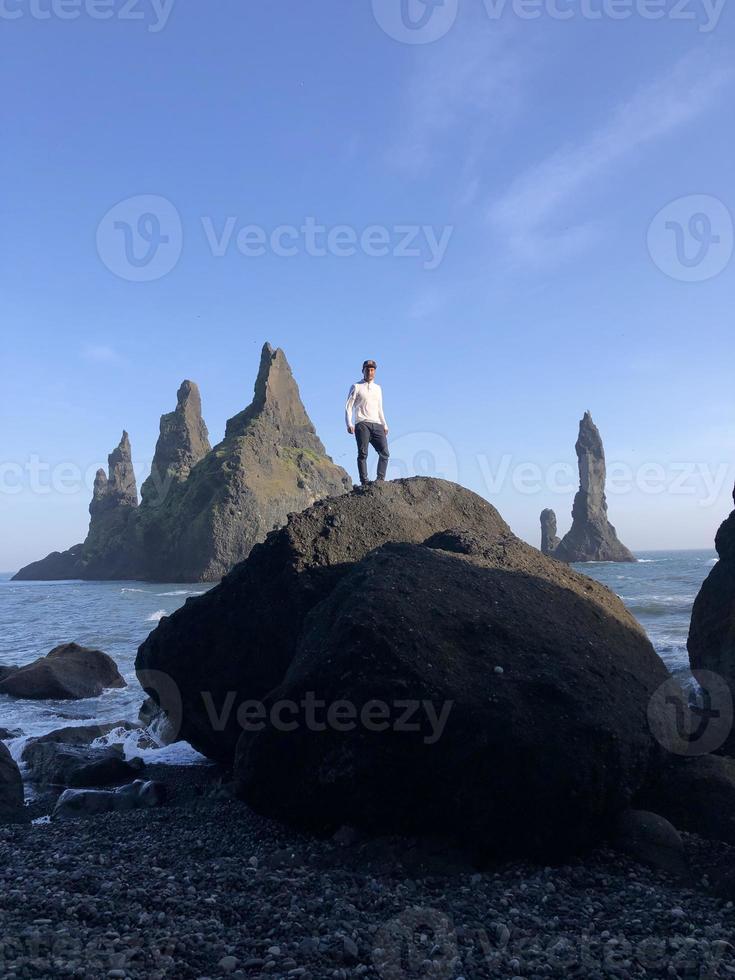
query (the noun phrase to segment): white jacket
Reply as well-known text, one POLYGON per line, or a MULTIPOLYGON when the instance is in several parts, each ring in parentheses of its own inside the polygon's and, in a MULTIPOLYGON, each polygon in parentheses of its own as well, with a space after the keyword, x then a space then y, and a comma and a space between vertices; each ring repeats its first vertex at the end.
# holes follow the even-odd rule
POLYGON ((387 428, 382 402, 382 389, 378 383, 362 381, 352 385, 349 392, 345 408, 345 417, 347 426, 350 427, 363 421, 377 423, 387 428), (353 409, 355 414, 355 422, 352 421, 353 409))

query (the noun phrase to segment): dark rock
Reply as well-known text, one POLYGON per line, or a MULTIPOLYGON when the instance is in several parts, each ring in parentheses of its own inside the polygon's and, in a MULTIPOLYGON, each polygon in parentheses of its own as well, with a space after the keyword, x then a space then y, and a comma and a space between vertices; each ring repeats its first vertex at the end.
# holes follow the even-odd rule
POLYGON ((172 482, 184 482, 194 466, 211 451, 207 429, 201 413, 201 397, 197 384, 185 379, 177 393, 177 405, 175 411, 161 416, 159 437, 157 442, 150 475, 141 487, 141 505, 152 509, 159 505, 168 493, 172 482))
POLYGON ((546 509, 541 512, 540 520, 541 524, 541 550, 544 555, 553 555, 561 540, 557 537, 557 519, 555 513, 552 509, 546 509))
POLYGON ((92 500, 89 507, 90 519, 88 533, 84 543, 62 553, 56 552, 23 568, 13 576, 14 580, 52 580, 76 578, 99 580, 134 578, 140 566, 141 558, 135 528, 135 520, 138 508, 137 491, 128 433, 124 430, 119 444, 108 457, 108 474, 102 468, 96 472, 92 500))
POLYGON ((28 765, 30 778, 39 785, 81 787, 110 785, 127 781, 139 774, 142 764, 140 759, 126 761, 123 757, 121 750, 115 747, 94 747, 37 741, 27 744, 22 753, 22 761, 28 765))
MULTIPOLYGON (((715 545, 719 558, 702 585, 694 602, 687 645, 692 671, 711 671, 719 675, 727 684, 731 693, 735 696, 735 509, 721 525, 716 536, 715 545)), ((731 732, 721 750, 728 755, 735 755, 735 730, 731 732)))
POLYGON ((147 808, 161 805, 166 802, 166 787, 162 782, 135 780, 134 782, 113 790, 86 790, 67 789, 59 796, 52 814, 52 820, 59 820, 93 816, 108 812, 124 812, 139 808, 147 808))
POLYGON ((0 727, 0 739, 5 741, 13 739, 22 735, 22 731, 19 729, 12 729, 12 730, 0 727))
POLYGON ((702 837, 735 844, 735 760, 721 756, 708 754, 690 757, 671 755, 666 764, 641 789, 634 802, 635 807, 651 810, 665 817, 679 830, 697 834, 702 837))
POLYGON ((573 520, 572 527, 553 552, 553 558, 567 562, 603 561, 632 562, 638 559, 618 540, 615 528, 608 520, 605 492, 606 470, 604 450, 600 434, 588 410, 580 422, 579 434, 575 447, 577 455, 580 479, 580 488, 575 497, 572 513, 573 520))
POLYGON ((241 729, 236 712, 243 701, 262 698, 281 681, 293 658, 306 614, 326 596, 356 561, 387 541, 422 542, 431 535, 459 525, 501 553, 506 540, 516 540, 496 510, 478 495, 447 481, 419 477, 372 484, 369 488, 321 501, 305 511, 289 515, 288 526, 274 532, 216 586, 204 595, 188 599, 185 605, 160 622, 138 650, 135 668, 142 685, 171 715, 182 716, 180 736, 210 758, 227 763, 231 762, 241 729), (159 690, 160 673, 171 679, 166 691, 159 690))
POLYGON ((346 492, 351 486, 349 475, 329 458, 307 414, 284 352, 264 345, 252 404, 227 422, 225 438, 211 450, 201 411, 199 392, 193 382, 184 381, 178 392, 176 410, 163 416, 151 474, 142 487, 142 502, 138 508, 127 432, 110 460, 109 477, 100 469, 95 482, 89 533, 84 544, 64 553, 57 552, 18 571, 14 579, 76 578, 91 579, 142 579, 171 582, 215 581, 248 555, 253 545, 286 521, 289 512, 301 510, 322 497, 346 492))
POLYGON ((6 746, 0 741, 0 825, 15 823, 28 823, 28 817, 24 808, 24 796, 21 776, 17 765, 6 746))
POLYGON ((20 665, 2 665, 0 668, 0 682, 13 673, 20 669, 20 665))
POLYGON ((690 879, 690 872, 685 854, 683 841, 677 829, 666 819, 658 814, 643 810, 628 809, 623 812, 615 826, 611 842, 617 849, 629 854, 637 860, 652 867, 661 869, 684 879, 690 879))
POLYGON ((69 726, 51 731, 43 735, 29 739, 27 745, 40 742, 63 743, 69 745, 89 745, 95 740, 117 729, 121 729, 125 731, 137 730, 140 726, 125 720, 115 722, 74 726, 69 726))
POLYGON ((15 697, 33 699, 79 699, 97 696, 109 688, 119 688, 127 686, 111 657, 101 651, 83 647, 73 642, 57 646, 46 655, 18 669, 0 681, 0 694, 7 694, 15 697))
POLYGON ((324 834, 346 823, 376 833, 458 833, 483 856, 519 854, 541 859, 557 858, 597 842, 660 760, 662 751, 647 723, 648 701, 669 674, 644 633, 615 594, 521 542, 488 515, 486 541, 475 555, 411 544, 387 544, 356 563, 306 619, 296 653, 282 683, 266 698, 267 716, 261 731, 242 732, 234 767, 239 796, 259 811, 324 834), (361 720, 367 705, 376 701, 388 707, 372 726, 361 720), (327 705, 349 713, 330 723, 327 705), (310 719, 305 704, 323 705, 310 719), (278 721, 275 705, 287 705, 278 721))

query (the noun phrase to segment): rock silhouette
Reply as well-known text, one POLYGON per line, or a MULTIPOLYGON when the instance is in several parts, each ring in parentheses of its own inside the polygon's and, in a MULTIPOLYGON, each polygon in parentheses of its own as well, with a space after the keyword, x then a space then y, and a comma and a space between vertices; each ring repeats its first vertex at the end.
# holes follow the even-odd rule
POLYGON ((20 698, 37 700, 58 699, 71 700, 96 697, 106 689, 127 687, 126 682, 118 670, 114 661, 110 656, 99 650, 87 648, 72 642, 55 646, 49 653, 28 664, 13 670, 0 680, 0 693, 20 698))
POLYGON ((544 555, 553 555, 561 540, 557 537, 557 519, 555 513, 552 509, 544 509, 541 514, 541 550, 544 555))
MULTIPOLYGON (((716 673, 726 681, 731 693, 735 696, 735 509, 717 530, 715 545, 719 558, 702 585, 693 606, 687 645, 692 670, 708 670, 716 673)), ((731 733, 720 751, 735 756, 735 733, 731 733)), ((732 496, 735 502, 735 489, 732 496)))
POLYGON ((541 514, 542 528, 542 544, 547 546, 545 553, 567 563, 593 561, 635 562, 637 558, 619 541, 615 528, 608 519, 605 491, 606 473, 605 457, 602 438, 588 410, 580 422, 578 439, 575 445, 578 461, 580 488, 575 497, 572 513, 573 522, 571 529, 554 548, 547 532, 553 523, 555 535, 556 516, 553 511, 546 510, 541 514), (544 541, 544 524, 547 529, 544 541))
POLYGON ((162 416, 151 473, 142 486, 139 506, 127 431, 110 457, 107 475, 102 469, 96 474, 87 539, 64 552, 56 552, 17 571, 14 579, 136 579, 178 582, 216 581, 245 556, 270 530, 285 523, 288 513, 308 506, 325 496, 344 492, 352 487, 348 474, 328 457, 301 400, 299 391, 283 351, 264 344, 252 404, 228 421, 224 439, 211 449, 197 385, 187 379, 179 388, 175 410, 162 416))

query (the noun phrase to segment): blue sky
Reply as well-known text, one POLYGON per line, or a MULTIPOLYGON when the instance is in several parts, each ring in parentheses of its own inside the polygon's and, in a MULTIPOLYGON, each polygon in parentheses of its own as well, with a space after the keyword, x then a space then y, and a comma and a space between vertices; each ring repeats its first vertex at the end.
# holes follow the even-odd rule
POLYGON ((212 443, 223 437, 225 420, 248 404, 263 341, 285 349, 308 410, 331 456, 356 476, 354 443, 343 428, 343 401, 364 357, 377 359, 394 455, 389 477, 424 471, 455 479, 491 499, 519 535, 537 545, 539 511, 552 505, 565 532, 570 522, 578 420, 590 408, 618 477, 608 505, 622 540, 635 549, 710 547, 717 524, 730 510, 735 467, 732 367, 735 183, 733 176, 733 10, 693 0, 450 0, 431 10, 420 0, 399 0, 292 2, 105 0, 1 0, 0 11, 3 92, 2 332, 0 342, 0 569, 7 570, 84 539, 93 473, 128 429, 139 486, 148 472, 162 412, 171 411, 182 378, 198 382, 212 443))

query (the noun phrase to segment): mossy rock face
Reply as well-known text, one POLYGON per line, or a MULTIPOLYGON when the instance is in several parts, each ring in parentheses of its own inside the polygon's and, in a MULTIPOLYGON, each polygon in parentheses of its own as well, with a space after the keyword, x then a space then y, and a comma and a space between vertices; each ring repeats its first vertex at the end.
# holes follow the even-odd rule
POLYGON ((176 410, 163 416, 151 474, 142 486, 142 500, 139 507, 127 433, 109 460, 109 477, 100 469, 96 478, 89 533, 84 543, 62 553, 57 552, 21 570, 15 578, 141 579, 172 582, 217 581, 274 528, 282 526, 290 512, 300 511, 321 498, 346 492, 352 486, 348 474, 328 457, 300 399, 299 390, 283 352, 264 345, 252 404, 228 421, 224 440, 211 449, 201 411, 201 400, 195 383, 185 380, 179 389, 176 410))

